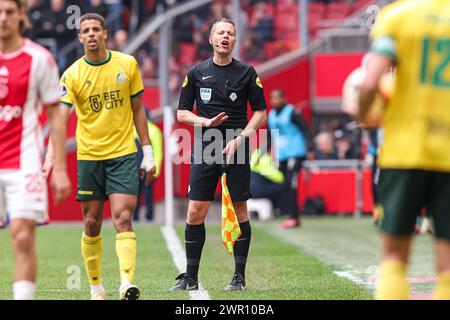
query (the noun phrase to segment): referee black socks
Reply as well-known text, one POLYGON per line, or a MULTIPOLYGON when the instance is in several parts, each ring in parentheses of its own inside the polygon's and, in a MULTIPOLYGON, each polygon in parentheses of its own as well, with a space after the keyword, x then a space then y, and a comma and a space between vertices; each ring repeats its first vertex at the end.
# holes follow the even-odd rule
POLYGON ((185 243, 187 263, 186 273, 192 278, 197 279, 201 255, 206 236, 205 228, 204 224, 194 225, 186 224, 185 233, 185 243))
POLYGON ((235 243, 234 248, 235 269, 235 273, 239 273, 245 277, 245 270, 251 238, 251 226, 249 221, 245 221, 247 222, 240 223, 241 235, 235 243))

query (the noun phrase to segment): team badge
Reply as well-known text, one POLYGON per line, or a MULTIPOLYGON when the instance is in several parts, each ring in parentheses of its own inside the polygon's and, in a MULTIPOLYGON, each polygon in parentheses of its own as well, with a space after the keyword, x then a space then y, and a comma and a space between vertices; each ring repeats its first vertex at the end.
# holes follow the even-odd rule
POLYGON ((238 97, 236 93, 234 92, 230 94, 229 98, 234 102, 237 98, 238 97))
POLYGON ((187 86, 188 82, 188 78, 189 77, 185 76, 185 79, 184 79, 182 87, 183 87, 183 88, 187 86))
POLYGON ((212 89, 208 88, 200 88, 200 97, 204 104, 208 104, 211 99, 212 93, 212 89))
POLYGON ((65 86, 60 86, 60 97, 63 97, 67 94, 67 90, 65 86))
POLYGON ((257 86, 261 88, 262 90, 263 87, 261 81, 259 77, 258 78, 257 76, 256 81, 257 86))
POLYGON ((92 83, 90 80, 87 80, 86 83, 89 87, 93 84, 92 83))
POLYGON ((117 75, 117 82, 120 84, 126 83, 124 82, 126 81, 124 72, 119 72, 117 75))

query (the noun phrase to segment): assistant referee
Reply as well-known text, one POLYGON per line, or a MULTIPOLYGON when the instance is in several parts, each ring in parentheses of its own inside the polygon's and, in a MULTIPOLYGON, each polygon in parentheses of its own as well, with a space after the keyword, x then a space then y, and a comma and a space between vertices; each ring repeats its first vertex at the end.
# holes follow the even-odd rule
POLYGON ((236 30, 234 22, 228 18, 221 18, 212 24, 209 41, 214 51, 213 57, 193 67, 184 80, 180 98, 177 116, 179 121, 196 127, 195 141, 189 183, 189 199, 185 235, 187 266, 186 271, 177 277, 178 283, 169 290, 173 291, 184 290, 198 290, 198 272, 202 250, 205 240, 205 229, 204 222, 218 182, 223 171, 227 172, 227 181, 231 197, 242 232, 234 247, 235 273, 231 282, 224 290, 245 290, 245 268, 250 244, 251 232, 246 202, 250 197, 250 170, 248 144, 248 137, 263 125, 267 119, 265 101, 261 82, 254 68, 231 57, 236 40, 236 30), (247 117, 247 102, 250 102, 253 115, 249 121, 247 117), (221 151, 208 155, 208 149, 221 151), (196 103, 197 115, 193 113, 194 102, 196 103), (213 140, 209 143, 209 136, 215 136, 213 140), (240 158, 235 155, 246 155, 240 158), (225 160, 227 165, 222 165, 225 160))

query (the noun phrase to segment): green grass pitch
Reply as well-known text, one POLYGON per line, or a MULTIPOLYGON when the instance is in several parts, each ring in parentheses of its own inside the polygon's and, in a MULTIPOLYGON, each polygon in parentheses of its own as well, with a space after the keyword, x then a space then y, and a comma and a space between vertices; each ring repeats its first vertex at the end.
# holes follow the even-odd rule
MULTIPOLYGON (((220 240, 220 227, 207 225, 207 237, 200 268, 200 280, 211 298, 221 300, 257 299, 269 300, 284 299, 288 300, 299 299, 315 300, 320 299, 372 299, 372 291, 365 285, 356 284, 348 279, 336 276, 335 271, 345 271, 364 280, 369 275, 365 272, 376 264, 379 256, 379 243, 377 233, 369 219, 335 218, 305 218, 302 228, 290 230, 277 229, 277 222, 263 223, 253 223, 252 243, 247 266, 247 290, 240 292, 226 292, 222 289, 230 282, 234 269, 233 258, 226 251, 220 240)), ((80 253, 81 226, 58 226, 39 227, 37 234, 37 244, 39 260, 39 267, 36 299, 89 299, 89 288, 80 253)), ((138 257, 135 281, 141 288, 141 299, 172 300, 189 299, 188 293, 170 293, 166 290, 175 283, 174 279, 178 273, 161 232, 161 226, 144 224, 135 226, 138 242, 138 257)), ((105 225, 102 231, 103 241, 103 283, 107 293, 107 299, 118 299, 119 276, 117 258, 115 254, 115 233, 111 225, 105 225)), ((9 231, 3 229, 0 233, 0 299, 11 299, 13 260, 9 231)), ((416 242, 414 250, 415 257, 410 272, 417 277, 430 277, 434 275, 433 267, 430 261, 431 239, 427 236, 421 236, 416 242)), ((429 294, 432 289, 432 282, 419 282, 413 286, 416 294, 429 294)), ((177 225, 176 230, 182 244, 184 239, 184 225, 177 225)))

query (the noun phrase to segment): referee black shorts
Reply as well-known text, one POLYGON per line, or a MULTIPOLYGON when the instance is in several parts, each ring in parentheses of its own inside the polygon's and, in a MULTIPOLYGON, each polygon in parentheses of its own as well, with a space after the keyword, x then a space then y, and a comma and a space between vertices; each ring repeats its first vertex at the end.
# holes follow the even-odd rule
MULTIPOLYGON (((244 155, 245 161, 238 161, 237 152, 234 159, 234 163, 223 166, 222 156, 218 155, 218 161, 194 161, 195 150, 191 158, 192 162, 190 170, 188 197, 190 200, 205 201, 213 201, 217 186, 224 171, 227 173, 227 184, 232 202, 241 202, 246 201, 251 198, 250 189, 250 171, 249 152, 248 141, 239 148, 245 147, 244 155)), ((203 151, 205 146, 202 147, 203 151)), ((212 156, 215 157, 214 153, 212 156)))

